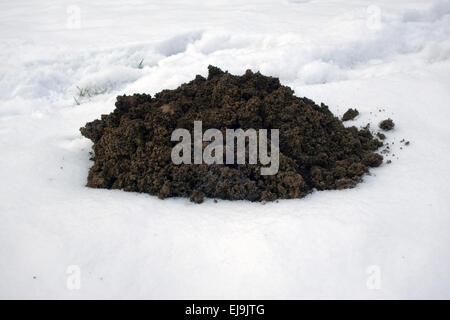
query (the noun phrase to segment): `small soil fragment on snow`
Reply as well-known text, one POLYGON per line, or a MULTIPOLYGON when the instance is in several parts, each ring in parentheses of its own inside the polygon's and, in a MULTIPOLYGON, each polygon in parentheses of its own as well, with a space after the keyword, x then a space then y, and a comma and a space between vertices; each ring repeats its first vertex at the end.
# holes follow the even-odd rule
POLYGON ((385 134, 384 134, 380 132, 379 132, 375 135, 381 140, 385 140, 386 138, 385 134))
POLYGON ((347 121, 352 120, 359 115, 359 111, 356 109, 349 108, 344 114, 342 118, 342 121, 347 121))
POLYGON ((406 146, 408 146, 410 143, 410 141, 406 141, 405 139, 402 139, 400 142, 404 144, 406 146))
POLYGON ((379 125, 380 128, 386 131, 388 131, 394 128, 395 125, 392 119, 387 119, 382 121, 381 121, 379 125))

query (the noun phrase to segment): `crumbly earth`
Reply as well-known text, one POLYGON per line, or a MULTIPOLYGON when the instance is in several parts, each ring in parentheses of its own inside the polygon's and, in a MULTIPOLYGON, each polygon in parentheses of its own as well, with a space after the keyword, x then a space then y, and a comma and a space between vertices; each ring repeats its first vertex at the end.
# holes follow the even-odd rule
POLYGON ((281 85, 278 79, 247 70, 243 76, 232 75, 210 65, 208 79, 199 75, 189 83, 183 84, 174 90, 163 90, 152 97, 147 94, 135 94, 131 96, 118 96, 115 110, 110 114, 88 123, 80 129, 82 134, 93 141, 93 164, 88 175, 87 186, 97 188, 119 189, 148 193, 162 198, 173 197, 189 197, 192 201, 200 203, 205 197, 235 200, 270 201, 277 199, 300 198, 315 190, 352 188, 361 181, 361 176, 372 167, 380 166, 383 157, 375 152, 382 144, 367 128, 345 127, 341 121, 331 113, 325 104, 317 105, 311 99, 296 97, 290 87, 281 85), (193 123, 197 120, 203 121, 203 132, 209 128, 216 128, 224 132, 226 128, 279 129, 280 164, 278 174, 261 176, 259 164, 226 165, 188 164, 175 165, 171 159, 171 151, 176 142, 171 142, 171 132, 177 128, 186 128, 193 134, 193 123))
POLYGON ((379 127, 384 130, 387 131, 388 131, 394 128, 395 125, 392 119, 388 119, 384 120, 379 123, 379 127))
POLYGON ((352 120, 357 116, 359 115, 359 111, 356 109, 349 108, 344 114, 342 118, 342 121, 347 121, 352 120))

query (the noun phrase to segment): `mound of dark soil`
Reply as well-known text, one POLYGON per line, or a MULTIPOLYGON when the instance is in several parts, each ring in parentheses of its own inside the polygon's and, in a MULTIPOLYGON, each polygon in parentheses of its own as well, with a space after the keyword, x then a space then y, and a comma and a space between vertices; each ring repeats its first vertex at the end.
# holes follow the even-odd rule
POLYGON ((341 121, 331 113, 325 104, 317 105, 311 99, 295 97, 290 87, 282 86, 277 78, 267 77, 249 70, 243 76, 235 76, 210 65, 208 79, 198 75, 192 82, 183 84, 174 90, 163 90, 152 97, 146 94, 135 94, 131 96, 118 96, 115 110, 110 114, 88 123, 80 129, 82 134, 94 142, 94 164, 89 172, 87 187, 121 189, 128 191, 145 192, 162 198, 171 197, 187 197, 196 202, 202 202, 204 197, 238 200, 243 199, 258 201, 303 197, 315 188, 320 190, 350 188, 355 186, 369 167, 379 166, 383 159, 381 155, 374 153, 383 143, 374 138, 368 129, 346 128, 341 121), (188 129, 192 135, 193 123, 198 120, 203 121, 203 132, 210 128, 216 128, 224 132, 226 128, 279 129, 279 172, 274 175, 260 175, 261 164, 222 165, 218 164, 174 164, 171 159, 171 151, 176 142, 171 142, 171 133, 178 128, 188 129))

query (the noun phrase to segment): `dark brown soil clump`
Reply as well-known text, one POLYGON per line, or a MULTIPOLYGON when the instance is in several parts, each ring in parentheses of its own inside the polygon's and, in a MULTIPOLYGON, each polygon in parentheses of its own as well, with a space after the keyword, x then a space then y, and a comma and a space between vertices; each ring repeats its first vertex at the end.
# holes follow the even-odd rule
POLYGON ((382 121, 381 121, 379 125, 380 128, 386 131, 388 131, 394 128, 395 125, 392 119, 387 119, 382 121))
POLYGON ((374 138, 368 129, 358 129, 354 126, 346 128, 341 121, 331 113, 325 104, 317 105, 311 99, 296 97, 290 87, 282 86, 277 78, 267 77, 249 70, 243 76, 235 76, 210 65, 208 79, 200 76, 174 90, 163 90, 152 97, 146 94, 135 94, 131 96, 118 96, 115 110, 110 114, 88 123, 80 129, 82 134, 93 141, 93 165, 89 172, 87 186, 97 188, 120 189, 127 191, 145 192, 162 198, 173 197, 188 197, 192 201, 200 203, 205 197, 222 199, 260 201, 303 197, 315 189, 321 190, 351 188, 361 181, 361 177, 371 167, 379 166, 384 158, 375 152, 383 143, 374 138), (176 142, 171 142, 171 133, 178 128, 184 128, 193 133, 193 123, 201 119, 204 131, 210 128, 217 128, 223 132, 227 129, 279 129, 279 172, 274 175, 260 175, 260 164, 206 164, 174 164, 171 159, 171 151, 176 142))
POLYGON ((347 121, 352 120, 359 115, 359 111, 356 109, 349 108, 344 114, 342 118, 342 121, 347 121))

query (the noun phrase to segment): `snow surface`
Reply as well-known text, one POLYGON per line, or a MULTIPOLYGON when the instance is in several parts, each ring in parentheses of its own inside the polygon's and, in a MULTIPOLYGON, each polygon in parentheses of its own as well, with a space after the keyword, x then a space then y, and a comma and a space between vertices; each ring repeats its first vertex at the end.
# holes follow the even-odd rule
POLYGON ((408 1, 265 0, 145 1, 22 1, 0 2, 0 298, 289 298, 450 298, 450 107, 450 2, 408 1), (199 206, 184 199, 160 200, 153 196, 114 190, 89 189, 85 186, 92 143, 80 135, 79 127, 113 109, 116 94, 143 92, 152 94, 193 79, 196 74, 206 75, 208 63, 240 75, 249 68, 277 77, 298 94, 327 104, 339 116, 349 107, 357 107, 362 115, 348 125, 376 124, 389 116, 396 122, 395 130, 387 135, 396 156, 387 156, 393 161, 372 171, 357 188, 351 190, 314 192, 306 198, 267 204, 208 200, 199 206), (67 285, 69 265, 80 266, 81 286, 78 291, 67 285), (400 151, 400 139, 412 141, 400 151), (373 277, 380 275, 380 286, 373 286, 373 277))

